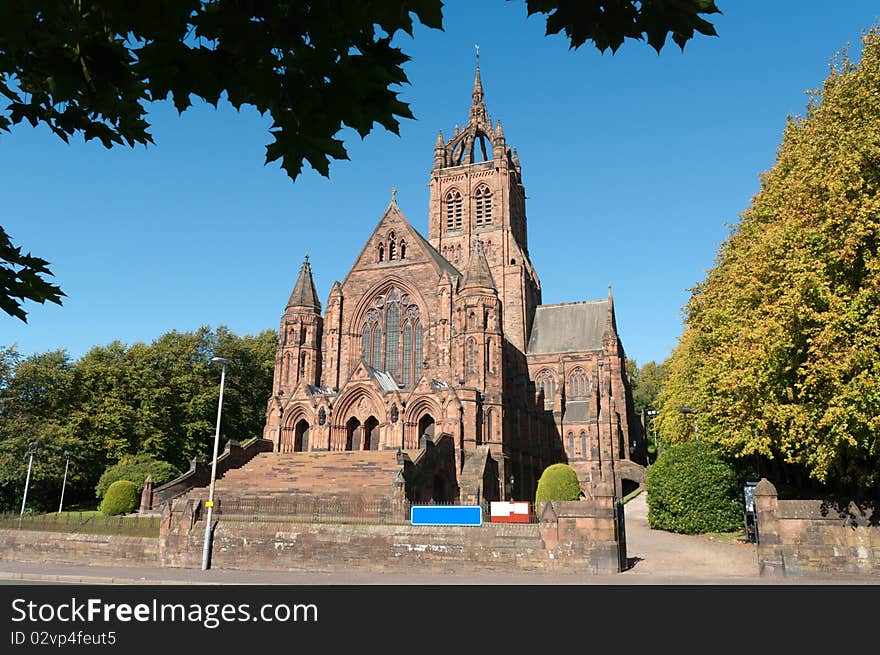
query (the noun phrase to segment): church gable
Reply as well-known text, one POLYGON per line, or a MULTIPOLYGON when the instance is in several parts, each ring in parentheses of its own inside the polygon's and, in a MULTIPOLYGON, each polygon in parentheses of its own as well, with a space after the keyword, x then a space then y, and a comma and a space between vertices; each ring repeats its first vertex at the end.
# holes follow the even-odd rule
POLYGON ((437 277, 444 274, 459 276, 457 269, 437 252, 424 237, 416 231, 399 208, 395 200, 392 200, 355 262, 346 278, 346 282, 357 272, 367 272, 374 273, 380 271, 401 274, 400 268, 422 265, 433 271, 437 277))

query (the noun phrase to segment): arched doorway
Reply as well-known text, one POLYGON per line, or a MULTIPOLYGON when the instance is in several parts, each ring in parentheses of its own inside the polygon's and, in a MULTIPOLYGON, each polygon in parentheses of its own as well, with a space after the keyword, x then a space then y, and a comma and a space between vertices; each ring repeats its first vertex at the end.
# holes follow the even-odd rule
POLYGON ((432 439, 434 435, 435 422, 433 418, 430 414, 426 414, 421 417, 418 423, 418 434, 419 444, 421 445, 423 436, 426 436, 432 439))
POLYGON ((309 424, 305 419, 301 419, 295 426, 293 446, 293 452, 308 450, 309 446, 308 442, 309 424))
POLYGON ((356 440, 359 436, 358 431, 361 425, 359 420, 355 417, 351 417, 346 424, 346 435, 345 450, 354 450, 356 447, 356 440))
POLYGON ((379 446, 379 433, 378 428, 379 422, 375 417, 371 416, 366 421, 364 425, 364 437, 363 450, 378 450, 379 446))

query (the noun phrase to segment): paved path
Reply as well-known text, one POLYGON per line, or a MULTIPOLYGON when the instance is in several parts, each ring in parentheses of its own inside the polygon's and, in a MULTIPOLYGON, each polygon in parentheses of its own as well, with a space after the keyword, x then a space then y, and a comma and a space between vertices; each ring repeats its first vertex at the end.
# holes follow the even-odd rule
POLYGON ((748 543, 731 543, 714 540, 702 535, 681 535, 649 528, 647 520, 647 510, 646 493, 642 493, 627 503, 625 508, 627 549, 632 566, 624 575, 628 577, 643 577, 648 576, 662 578, 683 576, 700 578, 727 579, 731 582, 753 582, 758 580, 756 545, 748 543))

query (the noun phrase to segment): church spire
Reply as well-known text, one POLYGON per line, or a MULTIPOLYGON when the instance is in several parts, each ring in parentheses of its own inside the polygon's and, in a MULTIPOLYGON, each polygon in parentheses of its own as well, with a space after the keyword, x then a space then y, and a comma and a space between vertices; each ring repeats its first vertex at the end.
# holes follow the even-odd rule
POLYGON ((477 240, 468 260, 461 286, 462 290, 470 288, 483 288, 492 289, 497 291, 485 253, 481 239, 477 240))
POLYGON ((320 303, 317 298, 317 295, 313 281, 308 255, 306 255, 300 270, 299 275, 288 302, 288 307, 304 307, 320 312, 320 303))
POLYGON ((477 50, 476 59, 476 67, 474 84, 472 94, 472 103, 470 111, 470 123, 488 125, 488 113, 484 101, 484 95, 480 72, 479 55, 479 46, 475 46, 477 50))

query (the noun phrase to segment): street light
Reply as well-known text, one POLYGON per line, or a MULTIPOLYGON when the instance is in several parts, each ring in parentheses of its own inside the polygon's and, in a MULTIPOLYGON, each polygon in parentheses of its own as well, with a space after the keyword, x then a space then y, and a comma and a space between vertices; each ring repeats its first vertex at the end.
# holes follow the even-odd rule
POLYGON ((659 443, 657 435, 656 427, 654 421, 660 412, 654 409, 649 409, 645 411, 647 416, 650 420, 650 426, 653 438, 655 450, 656 455, 659 455, 659 443))
POLYGON ((686 416, 691 414, 693 417, 693 422, 694 426, 695 440, 699 440, 698 431, 697 419, 696 417, 697 411, 689 407, 681 407, 680 410, 681 414, 686 416))
POLYGON ((66 481, 68 473, 68 469, 71 455, 72 455, 71 451, 65 450, 64 453, 66 460, 65 469, 63 479, 61 494, 59 505, 58 513, 59 515, 62 511, 64 494, 66 485, 66 481))
POLYGON ((228 360, 220 357, 213 357, 211 361, 222 365, 221 374, 220 392, 213 452, 212 466, 208 500, 205 504, 207 508, 206 524, 203 547, 202 570, 207 570, 210 550, 211 527, 214 491, 216 475, 219 441, 220 425, 226 367, 228 360))
POLYGON ((28 447, 29 461, 21 509, 20 513, 19 528, 21 528, 26 502, 34 455, 37 449, 38 445, 37 441, 30 442, 28 447))

